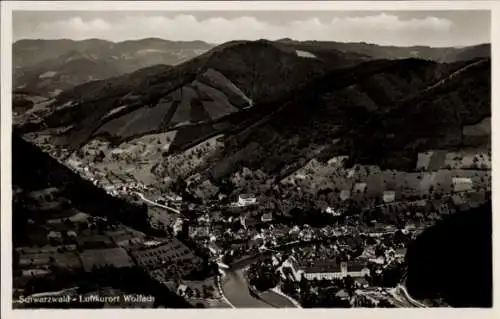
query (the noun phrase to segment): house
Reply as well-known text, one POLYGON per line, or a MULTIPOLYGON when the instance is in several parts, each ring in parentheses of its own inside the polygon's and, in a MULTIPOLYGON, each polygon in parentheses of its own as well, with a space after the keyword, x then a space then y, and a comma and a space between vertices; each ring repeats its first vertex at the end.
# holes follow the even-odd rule
POLYGON ((59 232, 54 231, 50 231, 47 236, 48 239, 51 240, 60 240, 62 238, 62 234, 59 232))
POLYGON ((298 173, 295 175, 295 179, 300 180, 305 180, 306 176, 304 174, 298 173))
POLYGON ((198 223, 202 224, 206 223, 210 223, 210 216, 207 214, 205 214, 197 218, 198 223))
POLYGON ((386 260, 385 262, 385 257, 381 256, 380 256, 376 258, 370 258, 369 261, 376 264, 381 265, 385 264, 386 260))
POLYGON ((328 206, 325 210, 325 213, 328 214, 335 216, 340 216, 342 215, 342 211, 340 209, 336 209, 329 207, 328 206))
POLYGON ((396 195, 395 191, 391 190, 387 190, 383 192, 383 201, 386 203, 391 203, 395 201, 395 197, 396 195))
POLYGON ((264 222, 269 222, 273 220, 273 216, 272 213, 268 212, 270 213, 264 213, 261 217, 261 221, 264 222))
POLYGON ((340 167, 342 166, 344 161, 348 159, 348 156, 336 156, 332 158, 326 163, 330 166, 336 167, 340 167))
POLYGON ((339 290, 335 295, 336 297, 341 299, 344 300, 348 300, 349 298, 349 296, 347 292, 343 289, 339 290))
POLYGON ((407 249, 405 248, 396 248, 394 252, 394 257, 398 259, 403 259, 405 258, 407 249))
POLYGON ((427 206, 427 200, 423 199, 422 200, 418 200, 414 201, 408 203, 409 206, 416 207, 423 207, 427 206))
POLYGON ((445 166, 446 158, 448 152, 445 150, 434 150, 431 155, 427 166, 427 170, 432 171, 436 171, 444 167, 445 166))
POLYGON ((465 193, 458 193, 451 196, 451 202, 453 203, 453 207, 449 207, 450 211, 450 213, 452 213, 456 211, 463 211, 467 210, 471 208, 471 203, 465 193))
POLYGON ((309 280, 316 279, 320 280, 324 279, 328 280, 337 279, 341 279, 348 276, 355 278, 363 277, 370 274, 370 270, 361 263, 353 261, 347 262, 336 263, 334 260, 330 263, 316 264, 311 266, 299 268, 297 272, 300 278, 304 277, 309 280))
POLYGON ((354 186, 354 191, 357 193, 365 193, 367 187, 367 183, 356 183, 354 186))
POLYGON ((349 190, 342 190, 340 193, 340 198, 343 202, 344 201, 349 199, 351 195, 349 190))
POLYGON ((44 276, 48 274, 50 274, 50 272, 49 270, 41 269, 25 269, 23 270, 22 271, 22 276, 27 277, 31 277, 44 276))
POLYGON ((346 267, 347 275, 352 276, 350 277, 357 278, 364 277, 365 275, 369 275, 370 273, 369 269, 366 267, 364 263, 357 261, 348 261, 350 262, 346 262, 346 267))
POLYGON ((238 206, 246 206, 256 204, 257 201, 254 195, 252 194, 240 194, 238 198, 238 206))
POLYGON ((178 295, 183 296, 186 292, 188 288, 188 286, 184 284, 180 284, 177 288, 176 291, 178 295))
POLYGON ((208 244, 208 248, 212 254, 217 255, 219 255, 222 251, 222 249, 217 245, 213 242, 211 242, 208 244))
POLYGON ((300 267, 297 272, 300 278, 304 278, 310 280, 316 279, 321 280, 325 279, 327 280, 340 279, 344 277, 340 265, 336 263, 321 265, 318 264, 307 267, 300 267))
POLYGON ((182 231, 183 225, 183 220, 181 218, 177 218, 173 225, 173 230, 174 234, 178 235, 177 234, 182 231))
POLYGON ((473 182, 471 178, 463 177, 453 177, 452 180, 453 189, 455 192, 459 192, 470 191, 473 189, 473 182))
POLYGON ((67 232, 67 236, 71 238, 75 238, 77 237, 77 233, 75 231, 71 230, 67 232))
POLYGON ((189 229, 189 237, 192 238, 202 239, 204 238, 208 239, 210 236, 210 231, 209 226, 190 226, 189 229))
POLYGON ((300 233, 301 230, 300 229, 298 225, 294 225, 288 232, 289 235, 295 235, 299 233, 300 233))
MULTIPOLYGON (((449 215, 454 213, 455 211, 454 207, 448 203, 438 203, 435 207, 436 211, 441 215, 449 215)), ((454 199, 455 195, 452 196, 452 201, 455 205, 457 204, 454 199)))
POLYGON ((354 176, 356 172, 356 170, 354 169, 349 169, 347 172, 347 178, 351 178, 354 177, 354 176))
POLYGON ((240 216, 240 224, 244 227, 242 228, 247 229, 246 217, 244 216, 240 216))

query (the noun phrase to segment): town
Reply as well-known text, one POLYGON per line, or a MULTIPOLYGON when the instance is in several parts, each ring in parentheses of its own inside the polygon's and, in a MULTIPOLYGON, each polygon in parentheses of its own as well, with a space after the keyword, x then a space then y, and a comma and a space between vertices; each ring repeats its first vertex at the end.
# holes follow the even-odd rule
MULTIPOLYGON (((66 210, 62 217, 51 213, 69 205, 54 188, 28 193, 29 204, 44 208, 48 213, 41 230, 37 229, 31 236, 37 242, 16 249, 16 262, 20 269, 15 286, 23 287, 32 279, 61 273, 74 274, 108 267, 117 268, 138 267, 148 272, 148 276, 197 307, 237 307, 240 301, 227 299, 233 295, 230 280, 243 280, 253 294, 247 299, 263 300, 268 307, 426 307, 410 297, 398 284, 404 273, 404 260, 407 246, 420 233, 444 216, 482 204, 491 196, 489 168, 490 162, 457 163, 452 169, 444 159, 442 168, 433 174, 428 167, 418 167, 416 173, 378 171, 383 183, 374 179, 376 168, 359 166, 346 170, 341 163, 346 157, 337 157, 325 164, 313 161, 265 193, 234 193, 214 199, 197 198, 189 203, 181 195, 138 182, 133 174, 99 170, 92 161, 82 162, 70 157, 64 164, 111 196, 147 205, 149 226, 158 233, 153 236, 109 220, 105 217, 91 216, 73 209, 66 210), (313 177, 318 186, 317 173, 326 176, 325 170, 336 179, 323 181, 333 186, 326 192, 306 183, 313 177), (391 190, 381 190, 375 185, 385 185, 391 190), (237 273, 242 276, 226 275, 228 271, 237 273)), ((28 291, 21 289, 16 293, 25 296, 28 291)), ((486 155, 480 154, 473 158, 482 160, 486 155)), ((451 157, 438 153, 442 159, 451 157)))

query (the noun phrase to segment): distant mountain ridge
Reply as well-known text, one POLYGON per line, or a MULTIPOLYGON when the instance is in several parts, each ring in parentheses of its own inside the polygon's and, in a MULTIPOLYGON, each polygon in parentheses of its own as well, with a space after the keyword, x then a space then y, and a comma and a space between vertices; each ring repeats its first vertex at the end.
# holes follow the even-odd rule
POLYGON ((13 86, 14 92, 25 93, 32 95, 48 96, 55 95, 70 88, 90 81, 108 78, 123 74, 127 70, 127 66, 117 60, 109 59, 98 59, 95 55, 74 50, 55 58, 43 61, 39 63, 26 68, 18 69, 13 76, 13 86))
MULTIPOLYGON (((175 51, 182 50, 207 50, 215 46, 202 41, 172 41, 155 38, 145 38, 147 39, 130 40, 119 42, 114 42, 98 39, 90 39, 78 41, 67 39, 48 40, 42 39, 37 40, 25 39, 16 41, 13 45, 13 64, 15 69, 33 65, 48 59, 53 59, 66 54, 72 51, 92 53, 98 58, 108 58, 114 56, 127 56, 134 57, 138 51, 149 49, 164 50, 168 53, 175 55, 175 51), (174 52, 168 52, 169 50, 174 52)), ((176 64, 171 62, 163 64, 176 64)))
MULTIPOLYGON (((113 120, 102 116, 116 108, 123 108, 126 104, 128 112, 150 111, 155 112, 154 120, 156 124, 140 124, 143 128, 138 131, 131 130, 123 136, 110 127, 120 127, 120 124, 109 124, 104 128, 110 136, 125 138, 174 127, 179 125, 196 124, 213 121, 221 117, 262 102, 274 99, 278 96, 285 96, 311 79, 339 66, 354 64, 358 62, 357 55, 352 62, 344 56, 326 60, 303 58, 292 51, 284 50, 270 41, 258 41, 254 42, 235 42, 215 48, 206 53, 175 67, 158 72, 141 79, 130 74, 122 77, 132 77, 137 80, 135 86, 129 87, 130 92, 112 87, 123 80, 109 81, 91 96, 87 90, 77 88, 70 90, 83 92, 80 97, 63 92, 54 103, 54 108, 69 103, 78 103, 79 107, 65 108, 55 112, 47 118, 47 126, 54 127, 71 124, 75 126, 67 139, 73 145, 84 142, 100 127, 104 124, 103 120, 113 120), (84 114, 99 119, 99 123, 91 121, 95 126, 88 124, 89 119, 84 114)), ((95 85, 91 82, 83 86, 95 85)), ((116 121, 121 121, 115 114, 116 121)), ((139 116, 134 121, 144 118, 139 116)))
MULTIPOLYGON (((47 97, 54 96, 74 86, 95 80, 99 80, 121 75, 154 65, 177 65, 209 50, 216 46, 200 41, 172 41, 156 38, 117 42, 95 39, 76 41, 67 39, 53 40, 19 40, 13 44, 13 86, 15 90, 32 95, 38 95, 47 97)), ((441 62, 450 62, 489 57, 491 49, 489 44, 460 48, 433 48, 420 46, 412 47, 402 47, 384 46, 362 43, 347 43, 316 41, 296 41, 287 39, 276 41, 263 41, 305 58, 321 60, 331 66, 335 64, 345 66, 351 61, 361 62, 376 59, 420 58, 441 62)), ((228 45, 233 46, 237 43, 244 43, 249 41, 232 41, 218 46, 219 50, 228 45)))
MULTIPOLYGON (((36 64, 42 61, 55 58, 71 51, 88 52, 94 54, 100 58, 106 56, 135 54, 139 51, 148 49, 153 50, 209 50, 217 45, 200 41, 173 41, 156 38, 147 38, 136 40, 130 40, 119 42, 114 42, 98 39, 90 39, 78 41, 67 39, 50 40, 38 39, 24 39, 16 41, 13 45, 13 64, 15 69, 36 64)), ((491 57, 491 45, 487 43, 462 47, 447 47, 441 48, 422 46, 402 47, 381 45, 365 43, 348 43, 329 41, 298 41, 290 39, 280 39, 275 43, 296 48, 319 50, 334 50, 359 54, 376 59, 408 58, 413 57, 434 60, 440 62, 448 62, 478 58, 491 57)), ((163 64, 175 64, 170 61, 163 64)))
POLYGON ((470 60, 478 58, 491 58, 491 44, 487 43, 462 47, 440 47, 418 46, 403 47, 382 45, 373 44, 361 42, 357 43, 350 43, 327 41, 298 41, 286 38, 276 41, 282 45, 305 49, 334 49, 343 52, 348 52, 368 56, 374 59, 388 59, 417 58, 431 60, 438 62, 452 62, 470 60))
POLYGON ((170 41, 153 38, 146 39, 125 41, 116 43, 104 40, 94 39, 80 41, 66 40, 21 40, 14 43, 13 48, 13 89, 33 95, 53 96, 74 86, 95 80, 99 80, 121 75, 154 65, 175 65, 201 54, 214 46, 201 41, 170 41))
POLYGON ((279 179, 299 168, 311 159, 324 160, 340 155, 348 155, 352 163, 371 164, 390 169, 406 170, 415 168, 417 153, 430 149, 488 146, 488 140, 468 141, 462 133, 465 126, 477 124, 491 116, 491 67, 489 58, 442 63, 418 58, 396 59, 372 59, 362 54, 289 45, 263 40, 253 41, 234 41, 214 48, 190 60, 175 66, 152 67, 110 79, 90 82, 62 92, 46 109, 42 121, 24 131, 65 129, 51 136, 51 143, 74 152, 96 138, 104 138, 114 146, 145 135, 176 132, 167 150, 159 151, 165 159, 154 163, 158 175, 170 174, 168 157, 183 153, 215 136, 221 136, 215 149, 202 155, 203 161, 182 174, 185 178, 198 173, 206 179, 220 181, 243 167, 262 172, 279 179))

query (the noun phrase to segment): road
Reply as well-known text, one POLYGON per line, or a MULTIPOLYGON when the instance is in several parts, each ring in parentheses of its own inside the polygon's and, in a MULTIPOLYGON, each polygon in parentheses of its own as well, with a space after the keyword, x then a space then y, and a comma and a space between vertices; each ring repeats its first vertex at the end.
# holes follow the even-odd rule
POLYGON ((393 288, 388 291, 391 297, 392 297, 391 301, 398 307, 409 308, 413 307, 418 308, 424 308, 428 307, 424 304, 412 298, 409 294, 404 285, 399 284, 394 288, 393 288))
POLYGON ((397 291, 411 304, 416 307, 422 308, 426 308, 427 306, 424 304, 412 298, 409 294, 405 286, 403 285, 398 285, 396 288, 397 291))
POLYGON ((159 204, 146 198, 142 193, 138 192, 135 192, 133 193, 140 197, 140 199, 149 204, 155 206, 162 208, 163 208, 172 212, 179 215, 183 215, 182 214, 179 210, 175 209, 174 208, 159 204))

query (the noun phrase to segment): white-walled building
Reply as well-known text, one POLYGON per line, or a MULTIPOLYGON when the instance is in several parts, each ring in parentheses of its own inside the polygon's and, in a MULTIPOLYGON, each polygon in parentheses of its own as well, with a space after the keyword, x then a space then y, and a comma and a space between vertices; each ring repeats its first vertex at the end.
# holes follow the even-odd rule
POLYGON ((261 221, 264 222, 269 222, 273 220, 273 214, 271 213, 266 213, 261 216, 261 221))
POLYGON ((242 206, 240 207, 252 205, 257 203, 256 197, 252 194, 240 194, 238 198, 238 206, 242 206))
POLYGON ((349 190, 342 190, 340 193, 340 198, 343 202, 344 201, 349 199, 351 194, 349 190))
POLYGON ((367 187, 367 183, 356 183, 354 187, 355 192, 363 193, 365 192, 367 187))
POLYGON ((395 201, 396 192, 394 191, 390 190, 388 191, 384 191, 383 196, 383 201, 386 203, 391 203, 395 201))
POLYGON ((340 216, 342 215, 342 211, 339 209, 334 208, 330 207, 328 207, 325 209, 325 213, 328 214, 335 216, 340 216))
POLYGON ((180 231, 182 231, 183 224, 183 220, 181 218, 177 218, 173 225, 173 231, 176 236, 180 231))
POLYGON ((473 183, 471 179, 472 178, 462 177, 454 177, 452 180, 453 188, 455 192, 468 191, 472 190, 473 188, 473 183))
POLYGON ((310 281, 314 279, 321 280, 325 279, 327 280, 340 279, 344 278, 348 276, 355 278, 359 278, 370 274, 369 269, 362 264, 354 262, 342 262, 339 264, 332 262, 331 264, 315 265, 307 267, 297 267, 293 270, 297 278, 301 278, 303 277, 310 281))

